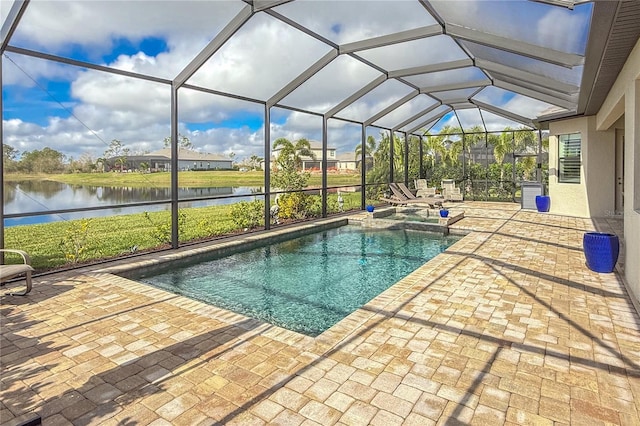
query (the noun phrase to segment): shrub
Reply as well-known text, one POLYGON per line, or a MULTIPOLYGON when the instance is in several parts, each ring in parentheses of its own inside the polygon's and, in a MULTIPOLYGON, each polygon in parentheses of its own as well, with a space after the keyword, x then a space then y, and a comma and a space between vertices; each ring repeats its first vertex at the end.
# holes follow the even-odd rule
MULTIPOLYGON (((143 212, 145 217, 153 226, 151 234, 154 239, 161 244, 171 243, 171 219, 160 222, 155 222, 151 216, 148 212, 143 212)), ((186 226, 187 216, 182 210, 178 210, 178 231, 180 236, 184 231, 186 226)))
POLYGON ((279 217, 283 219, 303 219, 307 217, 309 200, 310 196, 304 193, 297 192, 295 193, 282 194, 279 198, 278 204, 279 206, 279 217))
POLYGON ((238 229, 250 229, 264 225, 264 202, 260 201, 254 201, 250 202, 242 201, 232 205, 230 214, 234 224, 235 224, 238 229))
POLYGON ((87 258, 87 243, 89 231, 89 227, 91 223, 91 219, 82 219, 70 222, 60 242, 60 247, 64 255, 66 262, 74 264, 79 263, 87 258))

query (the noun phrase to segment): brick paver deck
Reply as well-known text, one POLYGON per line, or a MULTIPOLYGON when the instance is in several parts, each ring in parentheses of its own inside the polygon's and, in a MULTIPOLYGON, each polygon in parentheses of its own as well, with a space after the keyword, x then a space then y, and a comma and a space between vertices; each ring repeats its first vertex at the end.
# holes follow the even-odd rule
POLYGON ((27 412, 39 412, 45 425, 207 425, 216 424, 281 425, 507 424, 640 425, 640 320, 618 275, 593 273, 586 268, 581 245, 582 233, 595 227, 590 220, 523 211, 515 204, 466 203, 455 207, 465 210, 465 218, 454 226, 471 231, 466 237, 317 338, 303 336, 106 273, 87 272, 35 278, 33 293, 26 297, 2 296, 0 423, 27 412))

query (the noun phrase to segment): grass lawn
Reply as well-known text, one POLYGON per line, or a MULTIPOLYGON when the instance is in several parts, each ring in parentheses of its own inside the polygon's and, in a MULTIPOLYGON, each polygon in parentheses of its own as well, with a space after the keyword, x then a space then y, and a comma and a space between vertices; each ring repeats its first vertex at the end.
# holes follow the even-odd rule
MULTIPOLYGON (((136 172, 130 173, 109 172, 105 173, 48 174, 31 175, 19 174, 9 174, 5 175, 5 181, 36 180, 48 180, 72 184, 95 186, 106 186, 115 187, 119 186, 138 187, 170 187, 170 173, 140 173, 136 172)), ((180 171, 178 175, 178 185, 184 187, 234 187, 247 186, 260 187, 264 186, 264 172, 258 171, 241 172, 237 171, 180 171)), ((356 172, 351 174, 328 174, 328 186, 360 185, 360 174, 356 172)), ((322 175, 318 173, 312 173, 310 178, 309 185, 314 187, 321 186, 322 180, 322 175)))
MULTIPOLYGON (((5 247, 25 250, 31 257, 33 267, 39 272, 77 263, 88 262, 116 257, 136 251, 148 250, 166 246, 170 240, 171 218, 169 210, 157 212, 141 213, 46 223, 42 224, 13 226, 5 228, 5 247)), ((180 209, 179 232, 180 242, 196 241, 238 232, 238 227, 232 217, 232 204, 180 209)), ((358 210, 360 206, 360 193, 344 193, 344 210, 358 210)), ((329 194, 330 206, 337 206, 337 194, 329 194)))

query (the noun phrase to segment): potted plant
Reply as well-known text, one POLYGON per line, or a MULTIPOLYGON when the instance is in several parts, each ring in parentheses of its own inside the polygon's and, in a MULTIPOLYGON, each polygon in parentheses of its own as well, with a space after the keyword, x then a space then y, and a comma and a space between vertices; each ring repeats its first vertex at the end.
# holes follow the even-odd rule
POLYGON ((597 232, 586 232, 583 237, 583 250, 585 255, 587 267, 593 271, 601 273, 609 273, 613 271, 619 255, 619 240, 617 236, 613 234, 597 232))
POLYGON ((550 197, 547 195, 536 195, 535 201, 536 203, 537 211, 540 212, 548 212, 550 209, 550 197))

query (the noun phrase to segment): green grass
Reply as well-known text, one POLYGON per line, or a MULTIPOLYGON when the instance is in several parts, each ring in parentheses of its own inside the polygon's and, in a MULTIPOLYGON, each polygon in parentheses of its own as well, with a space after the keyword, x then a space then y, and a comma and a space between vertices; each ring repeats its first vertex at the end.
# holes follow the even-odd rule
MULTIPOLYGON (((170 187, 170 173, 129 173, 110 172, 106 173, 46 174, 34 175, 18 174, 9 174, 5 175, 5 181, 36 180, 50 180, 70 184, 117 187, 121 186, 136 187, 170 187)), ((185 187, 215 187, 264 186, 264 172, 258 171, 241 172, 237 171, 180 171, 178 175, 178 185, 185 187)), ((328 186, 360 185, 360 173, 352 174, 328 174, 328 186)), ((322 185, 321 174, 313 173, 310 178, 309 186, 317 187, 322 185)))
MULTIPOLYGON (((148 217, 143 213, 91 218, 83 233, 83 219, 42 224, 13 226, 5 228, 5 247, 25 250, 31 257, 33 267, 40 272, 80 263, 88 263, 103 259, 109 259, 131 253, 132 248, 142 251, 168 247, 170 223, 170 211, 148 212, 148 217), (163 242, 157 235, 164 235, 167 239, 163 242), (75 260, 68 255, 77 256, 75 260)), ((180 209, 180 214, 184 216, 184 223, 180 226, 179 239, 181 243, 200 240, 237 232, 238 230, 231 216, 231 204, 205 207, 180 209)), ((360 206, 360 193, 344 193, 344 210, 358 210, 360 206)), ((336 194, 330 194, 329 199, 332 206, 336 205, 336 194)))
MULTIPOLYGON (((59 267, 71 262, 65 255, 82 253, 79 260, 84 261, 115 257, 129 253, 134 246, 139 250, 145 250, 165 245, 153 235, 170 224, 170 211, 149 212, 150 221, 143 213, 105 217, 90 218, 85 237, 81 231, 81 220, 9 227, 5 229, 5 247, 18 247, 28 252, 32 259, 32 264, 36 270, 45 270, 59 267), (69 243, 67 249, 61 246, 62 240, 69 243), (68 248, 75 242, 76 248, 68 248)), ((230 205, 193 208, 180 210, 186 215, 186 224, 180 237, 180 241, 188 241, 233 232, 235 226, 229 214, 230 205)))

